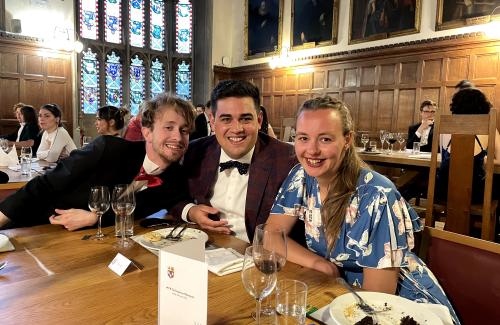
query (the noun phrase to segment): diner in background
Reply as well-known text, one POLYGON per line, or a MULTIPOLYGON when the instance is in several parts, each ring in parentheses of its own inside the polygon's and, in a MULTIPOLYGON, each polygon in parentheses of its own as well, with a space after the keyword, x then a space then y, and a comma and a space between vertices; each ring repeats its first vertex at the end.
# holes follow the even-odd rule
POLYGON ((437 105, 435 102, 428 100, 425 101, 420 104, 420 115, 422 119, 420 123, 409 126, 408 131, 408 139, 406 145, 407 149, 413 150, 413 144, 416 142, 420 142, 420 151, 425 152, 431 152, 432 148, 432 143, 434 126, 434 122, 435 114, 437 109, 437 105))
POLYGON ((262 123, 262 113, 260 109, 260 90, 251 82, 240 80, 226 80, 218 83, 211 92, 211 122, 214 127, 215 135, 202 138, 191 142, 183 160, 183 165, 188 175, 189 192, 192 199, 181 202, 169 211, 176 218, 197 223, 203 229, 233 235, 247 242, 253 240, 255 228, 258 224, 265 223, 279 188, 291 169, 298 162, 293 156, 293 147, 258 131, 262 123))
POLYGON ((203 104, 198 104, 196 108, 196 114, 199 115, 203 114, 205 110, 205 105, 203 104))
POLYGON ((261 111, 263 116, 263 120, 261 126, 260 131, 274 138, 277 138, 269 122, 267 113, 265 107, 261 105, 261 111))
POLYGON ((127 128, 125 132, 124 138, 131 141, 143 141, 141 128, 142 130, 140 115, 135 115, 137 116, 132 117, 129 122, 127 128))
POLYGON ((414 246, 414 233, 420 231, 421 224, 418 215, 402 197, 389 179, 369 169, 359 157, 353 144, 355 128, 349 111, 345 104, 329 96, 306 100, 297 113, 295 151, 300 164, 293 168, 279 191, 267 222, 282 225, 288 234, 297 222, 304 222, 307 249, 287 238, 287 260, 303 266, 315 269, 334 277, 342 276, 352 285, 371 291, 395 294, 413 301, 440 304, 448 307, 457 324, 460 324, 451 305, 433 274, 419 258, 411 251, 414 246))
POLYGON ((67 157, 72 150, 76 149, 76 145, 71 137, 64 127, 62 121, 62 113, 56 104, 48 104, 41 107, 39 113, 39 118, 38 118, 40 127, 43 131, 43 133, 39 147, 36 153, 37 158, 43 160, 50 162, 57 162, 60 158, 67 157))
POLYGON ((121 136, 118 132, 124 127, 125 121, 130 113, 128 109, 124 107, 119 108, 112 106, 104 106, 97 109, 95 125, 97 129, 98 134, 103 135, 121 136))
MULTIPOLYGON (((163 209, 169 209, 174 205, 188 198, 187 180, 182 168, 178 163, 187 149, 189 132, 194 128, 194 108, 190 103, 173 95, 163 93, 143 103, 141 111, 142 130, 145 142, 133 142, 111 136, 101 136, 83 148, 72 151, 69 157, 61 160, 55 169, 33 179, 16 192, 0 202, 0 227, 13 220, 13 227, 30 226, 49 223, 62 225, 70 231, 96 224, 98 216, 88 210, 88 200, 91 186, 106 186, 111 189, 117 184, 131 184, 136 194, 136 208, 134 212, 134 218, 143 218, 163 209)), ((103 225, 114 225, 115 218, 111 208, 102 218, 103 225)))
POLYGON ((194 140, 211 135, 212 133, 212 128, 210 123, 211 107, 210 101, 208 101, 203 112, 203 114, 198 114, 195 120, 195 128, 194 132, 190 135, 190 141, 194 140))
MULTIPOLYGON (((500 165, 500 136, 498 130, 496 130, 495 147, 491 150, 488 149, 488 135, 477 135, 475 138, 474 159, 472 193, 472 204, 482 203, 484 199, 485 174, 484 165, 486 163, 485 158, 489 150, 490 156, 494 158, 494 165, 500 165)), ((492 105, 481 91, 473 88, 467 88, 457 92, 453 97, 450 106, 450 110, 453 115, 458 114, 466 115, 471 114, 489 114, 492 105)), ((451 148, 452 150, 451 135, 441 135, 439 141, 442 157, 441 164, 437 172, 436 178, 435 197, 442 200, 446 200, 448 191, 448 179, 451 148)), ((498 189, 493 186, 493 197, 497 198, 498 189)))
POLYGON ((1 135, 0 137, 8 140, 9 147, 15 146, 16 148, 29 147, 33 147, 33 152, 37 152, 36 151, 38 144, 37 137, 39 133, 39 129, 38 124, 36 110, 31 106, 23 103, 19 103, 14 106, 14 112, 16 117, 20 124, 17 130, 10 134, 1 135))

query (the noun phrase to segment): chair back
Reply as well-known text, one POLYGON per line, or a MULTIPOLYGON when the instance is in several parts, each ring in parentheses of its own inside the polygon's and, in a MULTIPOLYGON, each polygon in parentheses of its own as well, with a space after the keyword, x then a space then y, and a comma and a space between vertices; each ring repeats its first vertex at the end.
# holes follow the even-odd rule
POLYGON ((282 117, 281 119, 281 123, 280 136, 282 141, 288 142, 292 141, 290 135, 291 129, 296 127, 296 119, 294 118, 288 118, 282 117))
POLYGON ((439 282, 455 310, 463 325, 490 324, 498 323, 495 319, 500 319, 500 310, 499 306, 500 298, 500 244, 490 242, 433 228, 425 227, 422 238, 422 242, 420 250, 420 257, 427 265, 439 282))
MULTIPOLYGON (((493 151, 495 147, 496 121, 497 110, 491 109, 490 114, 476 115, 444 115, 438 110, 434 125, 434 133, 432 147, 426 215, 426 226, 434 226, 434 216, 433 211, 438 150, 440 134, 451 134, 451 148, 450 157, 446 223, 447 230, 465 235, 469 235, 470 224, 472 189, 474 158, 475 135, 488 135, 488 148, 493 151)), ((491 221, 490 217, 493 171, 493 155, 489 155, 491 159, 487 160, 482 222, 487 224, 483 225, 483 229, 487 228, 494 233, 494 225, 488 226, 491 221)), ((486 235, 483 230, 482 238, 491 238, 492 234, 486 235)))

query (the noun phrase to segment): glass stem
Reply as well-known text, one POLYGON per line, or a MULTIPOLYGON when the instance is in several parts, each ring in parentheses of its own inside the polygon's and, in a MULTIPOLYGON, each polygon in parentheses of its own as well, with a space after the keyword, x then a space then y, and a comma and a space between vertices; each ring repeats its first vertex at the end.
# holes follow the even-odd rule
POLYGON ((102 213, 97 213, 98 219, 98 231, 96 237, 102 237, 103 235, 101 231, 101 221, 102 213))
POLYGON ((121 220, 121 231, 122 237, 121 241, 123 246, 125 246, 126 240, 126 232, 125 234, 126 229, 125 225, 127 216, 124 218, 120 216, 121 220))
POLYGON ((261 305, 261 301, 260 299, 256 299, 256 308, 255 323, 256 325, 260 325, 260 321, 261 305))
POLYGON ((271 294, 268 295, 268 296, 263 299, 266 299, 267 301, 266 305, 265 310, 270 311, 272 309, 271 304, 271 294))

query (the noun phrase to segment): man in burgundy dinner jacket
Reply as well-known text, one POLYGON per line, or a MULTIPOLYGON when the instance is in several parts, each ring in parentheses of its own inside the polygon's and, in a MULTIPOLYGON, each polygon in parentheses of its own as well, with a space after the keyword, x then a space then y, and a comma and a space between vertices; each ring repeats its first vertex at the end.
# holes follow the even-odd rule
POLYGON ((196 223, 204 229, 221 233, 231 234, 248 242, 252 242, 256 226, 266 222, 279 189, 293 166, 297 163, 292 146, 258 131, 262 121, 262 114, 260 110, 260 96, 258 88, 252 83, 241 80, 225 80, 216 85, 211 94, 211 105, 212 111, 211 122, 214 127, 215 135, 206 137, 190 142, 183 164, 188 175, 188 182, 191 200, 181 202, 169 211, 176 217, 196 223))

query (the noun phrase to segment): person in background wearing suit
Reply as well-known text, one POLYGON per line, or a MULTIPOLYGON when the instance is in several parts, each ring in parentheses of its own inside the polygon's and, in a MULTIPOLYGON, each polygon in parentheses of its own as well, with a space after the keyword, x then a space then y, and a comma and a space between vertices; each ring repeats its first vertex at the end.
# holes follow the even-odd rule
MULTIPOLYGON (((14 106, 14 112, 16 115, 16 117, 20 124, 17 130, 11 134, 1 135, 0 137, 8 140, 9 147, 15 146, 17 148, 28 147, 32 147, 40 142, 36 140, 39 132, 38 122, 36 110, 32 106, 23 104, 24 103, 19 103, 14 106)), ((36 152, 37 146, 33 149, 33 153, 36 152)))
POLYGON ((212 129, 210 123, 210 102, 211 101, 207 102, 206 108, 203 110, 203 114, 198 114, 195 120, 195 130, 190 136, 190 141, 192 141, 212 134, 212 129))
POLYGON ((205 105, 201 104, 198 104, 196 108, 196 114, 199 115, 203 114, 205 110, 205 105))
POLYGON ((432 101, 426 100, 420 106, 420 114, 422 118, 421 122, 417 124, 411 125, 408 130, 408 140, 406 146, 407 149, 413 149, 413 142, 420 142, 420 152, 431 152, 432 148, 434 120, 437 107, 436 103, 432 101))
POLYGON ((293 146, 277 140, 259 131, 262 121, 259 89, 251 82, 240 80, 224 80, 215 86, 211 94, 211 121, 216 135, 202 138, 190 143, 189 148, 184 157, 183 164, 188 175, 189 192, 192 199, 181 202, 169 211, 176 218, 197 223, 202 229, 221 233, 230 234, 248 242, 252 242, 256 225, 266 222, 279 189, 292 167, 298 162, 293 155, 293 146))
MULTIPOLYGON (((162 209, 168 209, 189 197, 186 177, 182 168, 178 163, 186 151, 188 144, 188 135, 194 128, 194 107, 188 102, 173 95, 163 93, 143 103, 141 109, 142 133, 146 142, 131 142, 118 137, 104 135, 97 138, 82 149, 73 150, 69 156, 61 160, 55 169, 33 179, 18 191, 0 202, 0 227, 11 221, 18 227, 49 223, 65 226, 69 231, 96 224, 98 216, 88 210, 88 200, 91 186, 107 186, 111 192, 116 184, 131 184, 136 192, 136 208, 134 212, 134 218, 143 218, 162 209)), ((114 224, 114 212, 110 209, 102 217, 103 226, 114 224)))

